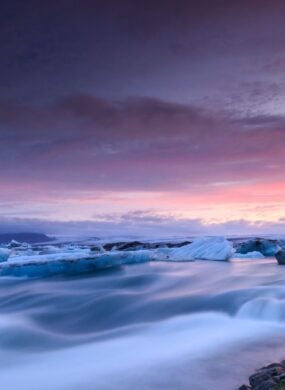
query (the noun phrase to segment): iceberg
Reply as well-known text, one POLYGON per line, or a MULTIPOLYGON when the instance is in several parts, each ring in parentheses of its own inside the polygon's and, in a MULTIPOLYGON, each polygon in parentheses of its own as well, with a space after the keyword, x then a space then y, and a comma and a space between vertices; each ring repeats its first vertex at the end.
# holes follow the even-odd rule
POLYGON ((233 253, 233 248, 232 243, 227 240, 223 237, 213 237, 211 238, 202 238, 194 240, 191 244, 186 245, 179 248, 167 249, 162 249, 156 253, 156 260, 181 261, 208 260, 227 261, 232 257, 233 253))
POLYGON ((13 240, 10 241, 10 242, 7 246, 9 249, 21 247, 22 245, 21 243, 13 239, 13 240))
POLYGON ((92 252, 88 249, 79 249, 72 252, 64 252, 42 255, 21 255, 13 256, 6 262, 0 265, 0 276, 34 277, 44 277, 61 274, 66 275, 77 275, 85 273, 89 273, 108 268, 116 267, 127 264, 133 264, 147 262, 151 260, 153 256, 152 252, 148 250, 143 250, 123 252, 112 252, 100 254, 92 252))
POLYGON ((257 239, 251 240, 246 241, 239 244, 236 252, 242 254, 246 254, 250 252, 254 252, 256 251, 261 253, 266 257, 274 256, 281 248, 279 245, 277 240, 266 239, 262 239, 258 238, 257 239))
POLYGON ((62 249, 58 247, 54 246, 47 246, 43 247, 39 253, 41 255, 55 254, 58 253, 62 252, 62 249))
POLYGON ((11 251, 9 249, 5 248, 0 248, 0 262, 4 262, 7 261, 10 255, 11 251))

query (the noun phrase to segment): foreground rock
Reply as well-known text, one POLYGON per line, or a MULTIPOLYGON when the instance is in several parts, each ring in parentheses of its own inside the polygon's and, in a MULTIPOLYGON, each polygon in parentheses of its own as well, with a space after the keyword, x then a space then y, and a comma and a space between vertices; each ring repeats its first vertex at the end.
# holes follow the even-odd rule
POLYGON ((275 255, 275 257, 280 265, 285 265, 285 250, 279 250, 275 255))
POLYGON ((285 390, 285 360, 280 363, 274 363, 260 369, 254 374, 249 377, 249 385, 242 385, 238 390, 285 390))

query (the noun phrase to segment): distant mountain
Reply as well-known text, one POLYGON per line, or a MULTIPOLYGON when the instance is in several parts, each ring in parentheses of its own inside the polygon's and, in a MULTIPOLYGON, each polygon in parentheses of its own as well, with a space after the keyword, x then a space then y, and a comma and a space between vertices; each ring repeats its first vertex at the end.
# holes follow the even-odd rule
POLYGON ((54 239, 44 234, 38 233, 7 233, 3 234, 0 234, 0 244, 4 244, 9 243, 13 240, 20 242, 24 242, 32 244, 37 243, 53 241, 54 239))

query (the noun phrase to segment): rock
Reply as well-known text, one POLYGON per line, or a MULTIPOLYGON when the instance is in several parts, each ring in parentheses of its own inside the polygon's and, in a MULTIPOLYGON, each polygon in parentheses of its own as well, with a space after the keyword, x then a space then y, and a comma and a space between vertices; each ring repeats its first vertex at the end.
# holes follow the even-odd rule
POLYGON ((282 381, 282 382, 276 385, 271 389, 273 390, 285 390, 285 381, 282 381))
POLYGON ((119 242, 107 243, 103 245, 104 250, 108 251, 115 250, 127 251, 131 250, 148 249, 169 248, 178 248, 191 244, 191 241, 175 242, 176 243, 166 242, 149 242, 132 241, 128 242, 119 242))
POLYGON ((279 250, 275 255, 275 257, 280 265, 285 265, 285 250, 279 250))
POLYGON ((127 250, 142 249, 146 249, 144 244, 142 242, 136 241, 132 241, 134 242, 128 242, 123 244, 118 247, 119 250, 127 250))
POLYGON ((267 366, 261 368, 260 370, 265 370, 273 368, 284 369, 285 369, 285 361, 280 362, 282 363, 273 363, 267 366))
POLYGON ((246 385, 240 386, 239 390, 285 390, 285 360, 280 363, 274 363, 260 369, 255 373, 249 377, 250 386, 246 385))
POLYGON ((117 250, 127 250, 142 249, 144 246, 144 244, 138 241, 132 241, 130 242, 116 242, 104 244, 103 247, 106 251, 117 250))
POLYGON ((268 374, 270 373, 265 372, 262 371, 264 370, 257 372, 257 373, 250 376, 249 378, 249 382, 251 386, 255 388, 257 386, 261 384, 266 381, 271 379, 271 375, 268 374))
POLYGON ((271 380, 275 381, 275 385, 277 381, 278 383, 278 376, 284 373, 285 373, 285 369, 279 364, 272 364, 272 365, 265 367, 261 369, 255 374, 251 375, 249 378, 250 385, 254 387, 255 386, 259 385, 259 384, 271 379, 271 380))
POLYGON ((259 386, 254 387, 254 390, 273 390, 276 385, 276 382, 274 380, 270 379, 269 379, 265 381, 258 385, 259 386))

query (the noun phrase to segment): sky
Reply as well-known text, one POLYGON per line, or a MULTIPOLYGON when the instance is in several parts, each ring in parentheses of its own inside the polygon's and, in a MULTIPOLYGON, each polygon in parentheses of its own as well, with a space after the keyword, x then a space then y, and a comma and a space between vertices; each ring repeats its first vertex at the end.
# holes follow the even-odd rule
POLYGON ((285 2, 281 0, 155 0, 142 2, 131 0, 48 0, 3 0, 0 9, 0 231, 40 230, 50 233, 74 232, 98 235, 112 233, 199 234, 285 233, 285 2))

